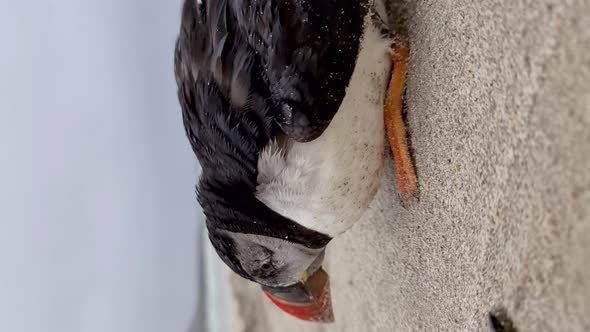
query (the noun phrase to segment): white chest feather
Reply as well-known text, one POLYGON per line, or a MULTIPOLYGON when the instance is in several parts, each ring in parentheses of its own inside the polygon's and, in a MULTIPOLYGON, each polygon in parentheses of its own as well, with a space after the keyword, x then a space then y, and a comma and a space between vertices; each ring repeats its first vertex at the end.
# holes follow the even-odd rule
POLYGON ((350 228, 361 216, 368 206, 378 189, 383 166, 385 136, 383 118, 383 103, 391 66, 388 54, 389 42, 383 38, 377 28, 367 19, 365 31, 355 69, 340 108, 329 126, 319 138, 309 143, 289 142, 282 146, 275 142, 266 147, 258 161, 258 180, 257 197, 275 211, 306 227, 333 237, 350 228))

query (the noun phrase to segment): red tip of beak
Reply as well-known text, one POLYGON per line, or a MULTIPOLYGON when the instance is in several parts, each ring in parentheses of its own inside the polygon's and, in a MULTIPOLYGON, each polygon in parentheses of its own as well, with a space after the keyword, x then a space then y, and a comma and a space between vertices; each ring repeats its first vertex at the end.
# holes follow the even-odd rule
POLYGON ((301 294, 295 294, 300 300, 294 300, 290 301, 281 296, 282 298, 275 296, 270 292, 265 290, 264 293, 275 305, 285 312, 302 320, 329 323, 334 321, 334 317, 332 308, 328 275, 321 269, 305 283, 303 287, 293 288, 293 292, 305 291, 305 300, 301 300, 301 294))
POLYGON ((274 297, 269 292, 264 292, 267 297, 278 307, 285 312, 302 320, 329 323, 334 321, 334 319, 329 288, 326 288, 319 298, 313 302, 309 303, 292 303, 284 302, 274 297))

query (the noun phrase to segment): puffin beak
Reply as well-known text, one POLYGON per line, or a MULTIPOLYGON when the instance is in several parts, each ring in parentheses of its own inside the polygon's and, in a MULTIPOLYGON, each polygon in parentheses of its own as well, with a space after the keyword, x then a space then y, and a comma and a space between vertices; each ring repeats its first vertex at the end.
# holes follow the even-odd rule
POLYGON ((300 281, 296 284, 285 287, 271 287, 263 286, 263 291, 268 298, 277 306, 285 312, 302 320, 329 323, 334 321, 333 312, 331 302, 328 274, 320 267, 319 269, 309 276, 305 272, 301 277, 300 281))

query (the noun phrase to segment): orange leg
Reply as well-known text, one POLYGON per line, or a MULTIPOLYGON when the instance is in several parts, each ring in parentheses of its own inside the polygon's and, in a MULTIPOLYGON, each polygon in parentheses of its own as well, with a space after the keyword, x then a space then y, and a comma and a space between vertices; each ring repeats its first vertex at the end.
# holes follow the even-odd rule
POLYGON ((384 119, 395 164, 398 182, 398 189, 404 204, 409 203, 417 199, 418 191, 418 185, 414 166, 408 149, 406 128, 402 116, 402 100, 405 88, 406 73, 409 53, 408 43, 403 39, 398 38, 396 44, 391 55, 391 60, 393 64, 393 69, 384 107, 384 119))

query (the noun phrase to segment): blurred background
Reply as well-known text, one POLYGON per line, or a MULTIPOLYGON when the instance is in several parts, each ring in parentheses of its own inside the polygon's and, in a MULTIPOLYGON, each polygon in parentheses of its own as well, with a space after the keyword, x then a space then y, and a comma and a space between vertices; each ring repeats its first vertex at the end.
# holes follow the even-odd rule
POLYGON ((215 307, 223 304, 223 289, 214 285, 203 291, 217 262, 207 259, 200 227, 203 218, 195 198, 194 187, 200 170, 184 135, 173 73, 173 48, 178 29, 181 1, 129 0, 44 0, 32 1, 0 0, 0 143, 2 154, 0 169, 0 331, 45 332, 221 331, 224 327, 215 318, 215 307))

